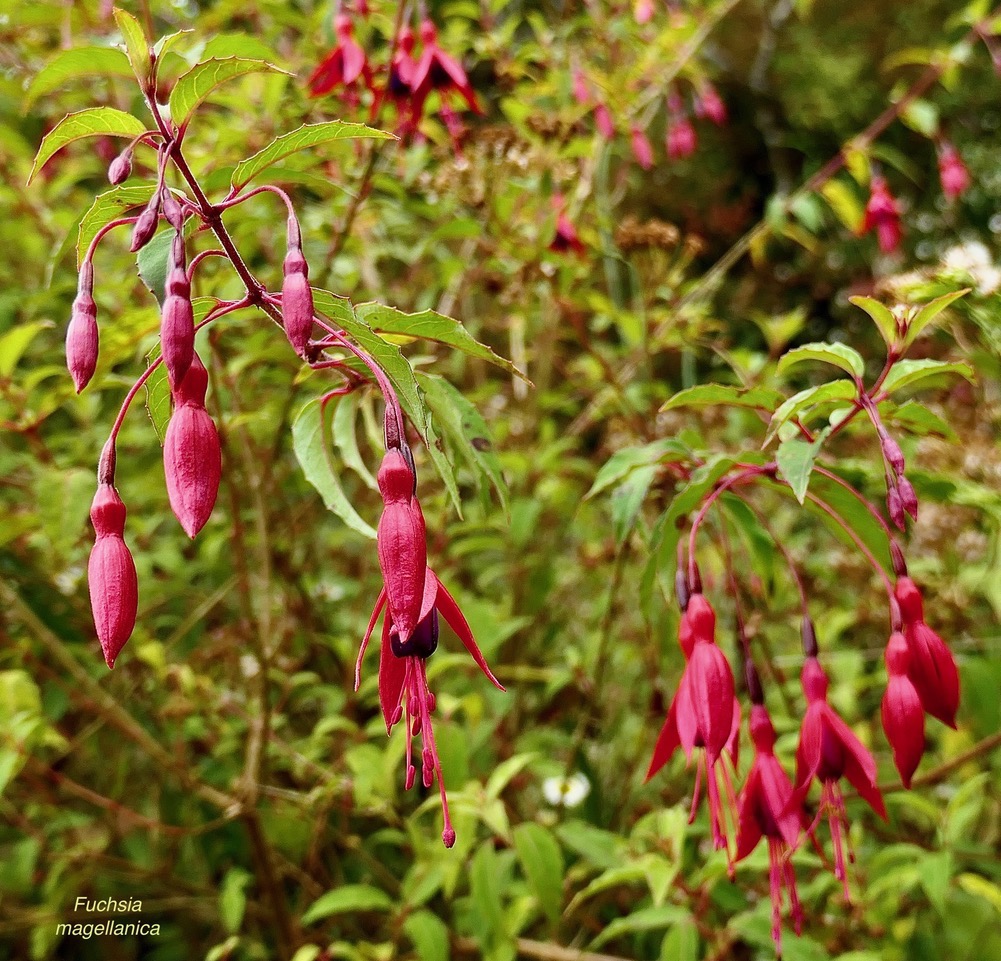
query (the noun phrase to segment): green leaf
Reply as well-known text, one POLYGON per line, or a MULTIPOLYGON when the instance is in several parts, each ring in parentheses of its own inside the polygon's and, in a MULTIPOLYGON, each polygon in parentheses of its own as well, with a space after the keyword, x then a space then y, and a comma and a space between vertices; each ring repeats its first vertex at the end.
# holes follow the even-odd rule
POLYGON ((292 76, 288 72, 264 61, 235 58, 211 59, 198 64, 180 78, 175 85, 170 95, 169 106, 171 120, 178 129, 186 127, 194 111, 217 87, 234 78, 257 72, 275 72, 292 76))
POLYGON ((487 955, 495 945, 504 938, 503 912, 498 881, 497 859, 493 839, 488 839, 481 844, 473 857, 469 875, 471 897, 476 919, 476 936, 482 952, 487 955))
POLYGON ((898 407, 894 406, 892 401, 885 401, 879 405, 881 416, 884 422, 899 424, 911 433, 920 436, 931 434, 952 441, 958 440, 956 433, 946 421, 925 406, 915 401, 909 401, 898 407))
POLYGON ((367 537, 375 539, 376 531, 358 514, 345 495, 334 468, 329 429, 330 416, 322 407, 320 399, 314 399, 305 405, 292 424, 293 450, 307 479, 319 492, 327 508, 335 513, 351 528, 367 537))
POLYGON ((507 517, 509 492, 486 422, 472 403, 459 391, 440 376, 417 373, 417 380, 424 390, 426 401, 449 443, 451 449, 465 460, 474 472, 478 489, 482 489, 483 481, 489 483, 495 490, 504 512, 507 517))
POLYGON ((660 961, 697 961, 699 941, 698 930, 692 917, 690 916, 676 923, 665 937, 661 946, 660 961))
POLYGON ((403 929, 412 942, 420 961, 450 961, 450 940, 448 927, 434 914, 426 910, 422 910, 409 915, 403 924, 403 929))
POLYGON ((533 822, 526 822, 515 827, 513 833, 515 847, 530 888, 537 898, 548 917, 554 922, 559 918, 563 897, 563 883, 564 863, 559 845, 551 833, 541 825, 533 822))
POLYGON ((776 460, 781 477, 788 483, 800 504, 804 503, 815 460, 821 448, 824 436, 820 436, 815 442, 810 443, 799 437, 794 437, 782 442, 777 451, 776 460))
POLYGON ((109 107, 97 107, 86 109, 67 115, 43 138, 27 181, 29 185, 42 167, 61 148, 79 139, 97 136, 116 136, 132 139, 146 131, 146 126, 137 118, 123 111, 109 107))
POLYGON ((252 879, 252 874, 241 868, 231 868, 224 877, 222 882, 219 899, 221 920, 226 931, 231 934, 235 934, 241 927, 246 907, 246 899, 245 889, 252 879))
POLYGON ((904 349, 908 348, 927 327, 932 324, 943 310, 957 300, 969 293, 971 288, 966 288, 937 297, 923 306, 908 324, 903 344, 904 349))
POLYGON ((692 454, 683 443, 673 439, 661 439, 639 447, 629 447, 615 452, 601 467, 585 499, 591 498, 624 478, 635 469, 649 465, 684 460, 692 454))
POLYGON ((132 14, 118 8, 114 8, 114 16, 125 43, 127 56, 133 71, 141 86, 145 87, 148 83, 152 73, 152 63, 150 53, 150 43, 140 22, 132 14))
POLYGON ((77 264, 81 265, 91 243, 102 227, 122 215, 130 208, 147 205, 154 192, 156 186, 149 184, 132 186, 121 185, 98 195, 79 223, 77 246, 77 264))
POLYGON ((363 322, 358 319, 348 301, 325 290, 313 288, 314 306, 319 313, 332 319, 350 335, 351 339, 371 356, 384 372, 394 388, 405 413, 419 433, 460 517, 462 516, 461 501, 452 468, 443 453, 431 424, 429 415, 422 393, 410 364, 403 356, 399 348, 376 334, 363 322))
POLYGON ((529 383, 528 378, 510 362, 473 338, 461 323, 454 319, 430 310, 409 314, 378 303, 364 303, 356 306, 355 311, 359 318, 377 332, 403 335, 408 337, 435 341, 459 350, 466 354, 489 362, 519 377, 529 383))
MULTIPOLYGON (((886 531, 861 502, 842 486, 815 472, 810 483, 813 491, 833 508, 850 526, 885 569, 892 568, 886 531)), ((853 549, 857 549, 843 528, 819 507, 808 501, 805 507, 824 524, 834 536, 853 549)), ((778 488, 786 493, 789 489, 782 485, 778 488)))
POLYGON ((820 192, 831 207, 834 213, 845 227, 854 234, 858 232, 863 220, 864 208, 855 192, 846 184, 840 180, 832 179, 820 188, 820 192))
POLYGON ((856 350, 843 344, 835 343, 818 342, 801 346, 790 351, 779 360, 777 371, 782 374, 794 365, 808 361, 818 361, 827 363, 838 367, 860 380, 864 374, 864 360, 856 350))
POLYGON ((241 189, 261 172, 270 166, 299 151, 325 143, 342 140, 363 138, 372 139, 396 139, 393 134, 358 123, 352 123, 337 120, 313 125, 305 125, 279 137, 260 151, 237 165, 232 176, 232 187, 241 189))
POLYGON ((365 884, 347 884, 326 893, 314 902, 303 915, 301 924, 308 925, 336 914, 370 911, 386 911, 391 910, 393 902, 383 890, 365 884))
POLYGON ((898 336, 896 319, 890 309, 875 299, 862 296, 851 296, 848 301, 866 312, 874 322, 888 347, 892 347, 898 336))
POLYGON ((504 789, 516 775, 535 759, 536 755, 532 753, 517 754, 498 764, 490 775, 484 789, 486 797, 491 800, 499 798, 504 789))
POLYGON ((974 381, 974 370, 965 362, 947 362, 928 359, 920 360, 903 360, 894 365, 881 386, 881 392, 888 395, 905 387, 912 387, 926 380, 945 375, 957 374, 971 381, 974 381))
POLYGON ((901 114, 901 119, 907 126, 931 140, 939 133, 939 116, 937 107, 929 101, 922 99, 916 99, 908 103, 901 114))
POLYGON ((328 403, 334 408, 332 427, 333 440, 340 452, 345 464, 353 469, 370 489, 378 490, 377 483, 364 461, 359 450, 355 426, 359 397, 358 393, 350 393, 342 397, 334 398, 328 403))
POLYGON ((618 546, 623 544, 633 529, 640 510, 651 485, 659 470, 659 466, 655 464, 638 468, 631 473, 626 481, 615 489, 611 498, 611 509, 614 535, 618 546))
POLYGON ((26 113, 35 101, 60 89, 69 81, 84 77, 102 76, 131 78, 133 74, 128 58, 122 51, 114 48, 93 46, 89 47, 79 47, 61 52, 51 59, 34 78, 24 96, 22 110, 26 113))
POLYGON ((769 423, 763 447, 768 445, 782 426, 796 416, 806 407, 814 408, 826 403, 852 400, 858 396, 858 389, 854 382, 841 379, 802 390, 785 401, 778 407, 769 423))
POLYGON ((190 29, 184 29, 162 37, 154 44, 153 50, 156 57, 160 62, 168 51, 186 38, 194 34, 194 31, 190 29))
POLYGON ((657 907, 651 907, 638 910, 624 917, 616 918, 595 938, 589 947, 596 949, 619 937, 637 932, 661 929, 675 925, 690 916, 686 910, 673 904, 657 907))
POLYGON ((684 390, 676 394, 661 407, 661 412, 681 407, 696 407, 722 405, 773 411, 783 398, 780 393, 772 389, 760 387, 744 389, 731 385, 703 384, 684 390))
POLYGON ((33 339, 43 329, 54 327, 53 321, 43 320, 29 323, 21 323, 0 335, 0 378, 7 379, 11 378, 20 359, 33 339))
POLYGON ((166 283, 175 231, 169 227, 158 232, 137 254, 136 261, 139 275, 145 285, 162 305, 166 291, 166 283))

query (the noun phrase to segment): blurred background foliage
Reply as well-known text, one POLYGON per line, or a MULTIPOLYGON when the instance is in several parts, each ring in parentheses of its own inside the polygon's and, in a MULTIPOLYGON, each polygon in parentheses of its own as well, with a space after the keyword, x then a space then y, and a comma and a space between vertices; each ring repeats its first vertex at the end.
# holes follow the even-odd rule
MULTIPOLYGON (((191 544, 169 513, 156 434, 137 405, 120 440, 118 478, 141 587, 138 630, 110 674, 93 635, 85 578, 95 461, 122 399, 156 340, 157 312, 120 235, 105 241, 95 261, 103 353, 95 382, 78 398, 63 365, 63 336, 75 287, 75 232, 120 144, 85 140, 60 153, 30 188, 24 186, 39 139, 67 112, 103 103, 145 115, 128 78, 73 77, 30 99, 29 83, 59 50, 120 41, 107 4, 88 2, 7 5, 0 18, 0 431, 0 956, 15 959, 491 958, 747 959, 773 957, 763 848, 728 879, 723 855, 711 852, 705 815, 687 825, 691 778, 678 758, 649 785, 642 776, 681 668, 673 606, 657 591, 643 593, 650 533, 680 479, 667 464, 584 497, 613 453, 668 437, 727 454, 758 448, 765 430, 753 411, 658 410, 677 390, 707 381, 798 390, 815 371, 779 378, 774 361, 788 345, 825 338, 852 343, 878 372, 883 343, 850 294, 909 301, 972 286, 916 354, 973 364, 977 382, 936 383, 919 398, 949 424, 904 443, 922 511, 907 540, 910 569, 926 592, 929 620, 957 651, 964 687, 958 732, 933 726, 916 790, 901 792, 878 721, 887 620, 880 584, 856 552, 788 498, 758 501, 804 571, 837 706, 876 753, 888 792, 889 824, 852 801, 852 904, 812 851, 795 855, 808 922, 802 939, 786 932, 785 956, 796 961, 927 961, 1001 956, 998 767, 999 702, 1001 418, 999 81, 987 47, 966 33, 975 20, 995 27, 986 4, 933 0, 677 0, 639 26, 629 3, 434 2, 444 48, 463 58, 485 107, 454 152, 444 127, 430 115, 421 143, 380 148, 360 204, 372 144, 347 142, 290 158, 275 174, 298 204, 313 282, 353 299, 448 313, 526 372, 535 386, 429 342, 400 340, 415 369, 443 376, 484 415, 510 491, 506 511, 454 436, 444 438, 464 499, 460 520, 418 448, 431 563, 458 597, 507 694, 488 688, 449 635, 428 666, 442 717, 436 728, 460 840, 443 850, 436 795, 402 791, 402 735, 386 740, 371 663, 356 697, 350 668, 381 580, 373 546, 325 510, 291 454, 290 420, 331 382, 302 370, 283 337, 257 314, 233 314, 201 343, 224 447, 224 483, 213 519, 191 544), (58 937, 78 896, 143 899, 142 919, 162 924, 155 938, 58 937), (730 113, 723 127, 696 120, 698 148, 688 159, 666 159, 664 95, 671 80, 686 101, 710 78, 730 113), (903 248, 889 256, 855 233, 868 193, 866 159, 877 160, 904 208, 903 248), (785 201, 932 66, 942 77, 820 190, 785 201), (943 201, 932 134, 939 129, 959 148, 973 185, 956 204, 943 201), (574 66, 611 110, 618 136, 606 141, 570 90, 574 66), (558 193, 587 250, 553 252, 558 193), (647 129, 656 163, 645 172, 630 155, 631 124, 647 129), (752 229, 748 255, 712 269, 752 229), (246 778, 252 744, 263 745, 260 778, 246 778), (257 654, 266 640, 279 654, 264 667, 257 654)), ((295 75, 244 78, 217 91, 190 129, 186 155, 215 196, 225 191, 232 165, 303 122, 368 118, 334 96, 308 101, 301 82, 332 44, 332 4, 284 0, 124 3, 159 35, 189 28, 163 67, 168 76, 209 55, 266 58, 295 75)), ((754 540, 737 544, 740 591, 788 764, 801 712, 795 594, 776 551, 754 540)), ((226 216, 250 266, 278 286, 284 212, 264 196, 226 216)), ((343 415, 336 450, 349 459, 352 436, 374 470, 381 404, 364 391, 343 415)), ((882 496, 877 444, 860 431, 828 453, 876 501, 882 496)), ((702 537, 705 588, 720 609, 721 643, 734 652, 718 521, 702 537)), ((374 60, 385 60, 396 5, 376 2, 355 33, 374 60)), ((380 504, 362 470, 344 469, 341 481, 360 514, 374 524, 380 504)), ((238 283, 223 261, 207 261, 195 293, 235 296, 238 283)))

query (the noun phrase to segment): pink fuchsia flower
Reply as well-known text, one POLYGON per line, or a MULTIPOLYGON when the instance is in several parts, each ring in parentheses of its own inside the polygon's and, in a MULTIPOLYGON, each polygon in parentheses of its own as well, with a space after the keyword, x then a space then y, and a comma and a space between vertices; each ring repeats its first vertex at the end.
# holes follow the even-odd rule
POLYGON ((580 67, 574 67, 572 74, 572 93, 574 98, 579 104, 584 105, 590 104, 591 96, 590 89, 588 83, 584 74, 580 67))
POLYGON ((665 140, 666 152, 671 159, 682 159, 693 154, 697 147, 697 135, 694 127, 689 118, 683 115, 676 115, 669 120, 665 140))
POLYGON ((953 144, 947 141, 941 141, 938 157, 938 165, 943 192, 950 202, 955 201, 969 188, 971 181, 970 175, 958 151, 953 144))
POLYGON ((907 673, 919 696, 925 712, 937 718, 954 729, 960 691, 958 671, 952 653, 941 637, 925 623, 921 593, 911 578, 902 575, 895 584, 895 597, 899 606, 909 654, 907 673))
POLYGON ((442 49, 437 42, 437 30, 431 19, 424 19, 419 27, 423 50, 412 75, 411 86, 415 98, 421 106, 433 89, 438 91, 445 105, 448 94, 455 93, 460 95, 470 110, 477 114, 484 113, 479 105, 466 73, 461 64, 442 49))
POLYGON ((426 662, 437 648, 439 636, 439 613, 453 630, 487 678, 501 691, 505 690, 493 674, 476 644, 471 630, 457 603, 431 570, 427 568, 418 625, 406 640, 394 624, 391 606, 387 606, 387 591, 381 590, 359 651, 355 673, 355 690, 359 688, 362 661, 376 623, 384 610, 379 667, 379 688, 380 704, 388 732, 402 720, 406 721, 407 742, 406 753, 406 790, 410 789, 416 781, 416 769, 412 757, 412 737, 421 736, 422 783, 427 789, 438 779, 444 822, 442 838, 446 848, 454 844, 456 835, 451 823, 439 754, 434 737, 432 718, 436 702, 428 684, 426 662))
POLYGON ((713 843, 717 849, 728 849, 727 818, 732 824, 736 819, 736 800, 729 771, 720 758, 725 747, 734 763, 740 720, 732 673, 728 662, 715 643, 715 614, 703 594, 695 593, 690 598, 679 628, 679 642, 688 662, 657 740, 646 778, 650 779, 664 766, 680 745, 690 763, 694 751, 700 748, 690 817, 693 821, 701 795, 702 776, 706 775, 713 843))
POLYGON ((631 128, 631 146, 634 157, 639 165, 645 170, 651 169, 654 163, 653 152, 652 146, 644 130, 636 124, 631 128))
MULTIPOLYGON (((414 132, 419 124, 423 107, 423 99, 417 96, 415 91, 414 80, 418 64, 413 52, 415 45, 415 36, 410 26, 404 26, 399 34, 389 71, 386 92, 396 108, 399 119, 399 132, 401 136, 408 136, 414 132)), ((373 117, 377 110, 376 104, 373 104, 373 117)))
POLYGON ((555 235, 549 244, 547 249, 556 253, 562 253, 571 252, 578 255, 586 253, 586 247, 580 238, 575 226, 566 211, 563 196, 558 194, 553 196, 551 202, 553 207, 557 212, 557 218, 555 235))
POLYGON ((899 205, 890 192, 885 178, 878 174, 873 174, 871 181, 871 191, 859 232, 862 236, 875 228, 880 248, 886 254, 898 249, 902 236, 899 205))
POLYGON ((338 87, 342 87, 355 99, 355 85, 361 80, 366 88, 372 90, 372 75, 364 50, 353 37, 353 25, 349 16, 340 13, 335 19, 335 33, 338 41, 333 48, 316 67, 307 80, 307 85, 311 98, 328 94, 338 87))
POLYGON ((707 119, 717 126, 723 126, 728 119, 727 110, 715 87, 710 82, 705 82, 695 99, 694 107, 696 116, 702 119, 707 119))
POLYGON ((596 128, 599 134, 606 140, 610 140, 614 138, 615 134, 615 127, 610 110, 605 103, 601 102, 594 107, 594 115, 596 128))
POLYGON ((655 5, 654 0, 635 0, 634 7, 634 17, 637 23, 644 24, 648 23, 653 17, 655 10, 655 5))
POLYGON ((894 761, 905 787, 910 789, 913 775, 923 755, 925 744, 925 730, 924 711, 919 694, 909 675, 910 655, 909 647, 903 634, 894 631, 889 640, 885 652, 888 682, 881 706, 881 715, 884 731, 893 751, 894 761))
POLYGON ((884 820, 887 816, 882 796, 877 785, 877 767, 874 758, 848 726, 827 702, 828 677, 815 656, 806 659, 801 677, 802 686, 807 700, 807 710, 802 723, 797 755, 796 787, 790 805, 791 810, 801 807, 813 780, 820 780, 822 787, 821 805, 817 819, 826 814, 833 839, 835 856, 835 877, 843 883, 846 899, 849 895, 845 862, 848 822, 843 799, 838 782, 843 776, 884 820))
POLYGON ((86 261, 81 268, 78 280, 78 291, 72 305, 71 319, 67 329, 66 342, 66 359, 77 393, 81 392, 91 379, 96 369, 99 346, 99 333, 96 319, 97 311, 93 296, 93 269, 91 261, 86 261))
POLYGON ((775 943, 777 954, 781 956, 781 914, 784 889, 788 889, 791 915, 797 935, 801 933, 803 913, 796 891, 794 870, 790 859, 792 850, 797 846, 804 819, 802 808, 792 802, 793 789, 790 779, 774 755, 775 732, 766 709, 762 704, 756 703, 751 708, 750 732, 755 751, 754 759, 738 801, 738 820, 736 862, 751 854, 763 836, 767 839, 769 850, 769 875, 772 906, 772 937, 775 943))

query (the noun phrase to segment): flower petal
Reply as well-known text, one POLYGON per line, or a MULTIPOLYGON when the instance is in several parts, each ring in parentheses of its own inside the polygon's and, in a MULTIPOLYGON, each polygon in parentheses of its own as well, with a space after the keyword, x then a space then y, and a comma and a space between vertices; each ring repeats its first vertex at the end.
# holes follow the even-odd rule
POLYGON ((457 603, 444 585, 435 579, 437 586, 437 594, 435 603, 440 613, 461 641, 475 662, 491 682, 501 691, 506 691, 496 678, 487 664, 475 641, 471 630, 457 603))
MULTIPOLYGON (((355 683, 354 688, 356 692, 359 689, 360 683, 362 661, 372 634, 381 612, 386 603, 386 593, 384 587, 379 594, 357 656, 355 670, 355 683)), ((387 613, 387 620, 390 618, 387 613)))
POLYGON ((395 716, 401 703, 406 674, 406 658, 401 658, 393 654, 390 638, 391 620, 388 611, 383 623, 379 671, 379 691, 380 703, 387 728, 387 733, 391 732, 395 716))
POLYGON ((890 676, 881 706, 881 714, 884 731, 893 751, 894 761, 905 787, 910 788, 913 775, 923 755, 925 744, 924 712, 920 698, 912 682, 905 676, 890 676))
POLYGON ((665 721, 658 736, 651 761, 644 781, 649 781, 664 765, 680 745, 676 715, 676 698, 671 704, 665 721))

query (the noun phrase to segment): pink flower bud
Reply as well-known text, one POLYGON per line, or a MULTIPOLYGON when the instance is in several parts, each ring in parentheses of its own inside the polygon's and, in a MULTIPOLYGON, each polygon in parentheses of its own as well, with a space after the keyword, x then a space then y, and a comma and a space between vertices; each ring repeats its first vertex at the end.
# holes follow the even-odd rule
POLYGON ((296 248, 290 248, 286 255, 283 268, 284 276, 282 291, 282 318, 285 331, 290 343, 300 357, 304 356, 312 332, 314 311, 313 297, 308 281, 308 265, 300 250, 296 248))
POLYGON ((899 491, 897 487, 889 487, 887 494, 887 508, 890 519, 895 526, 902 531, 906 529, 906 518, 903 505, 899 491))
POLYGON ((136 221, 133 230, 130 251, 136 252, 143 248, 152 238, 158 226, 159 218, 160 195, 156 192, 136 221))
POLYGON ((217 497, 221 474, 221 453, 217 430, 204 405, 208 373, 195 353, 188 370, 174 395, 176 405, 167 428, 164 444, 164 464, 166 483, 171 508, 189 537, 194 538, 208 520, 217 497))
POLYGON ((190 288, 184 268, 183 245, 174 241, 173 264, 167 278, 166 297, 163 304, 161 318, 161 351, 168 373, 168 379, 172 390, 176 390, 187 372, 194 354, 194 327, 193 310, 190 298, 190 288))
POLYGON ((652 167, 654 162, 652 146, 643 129, 638 126, 633 126, 631 133, 631 145, 633 154, 637 162, 644 170, 648 170, 652 167))
POLYGON ((602 137, 607 140, 611 140, 615 135, 615 129, 614 122, 608 107, 603 103, 599 103, 594 110, 595 121, 597 130, 602 137))
POLYGON ((697 143, 697 137, 695 129, 688 117, 678 115, 669 121, 665 140, 668 156, 672 159, 681 159, 689 156, 696 151, 697 143))
POLYGON ((112 484, 100 484, 92 504, 91 517, 97 537, 88 562, 88 581, 91 604, 96 630, 108 666, 112 669, 121 650, 131 635, 135 624, 138 602, 138 585, 134 562, 123 537, 126 514, 125 506, 112 484))
POLYGON ((572 73, 572 91, 574 99, 579 103, 583 105, 587 104, 590 99, 590 90, 585 76, 582 70, 577 66, 572 73))
POLYGON ((902 451, 897 441, 888 434, 883 433, 881 437, 881 445, 883 456, 894 472, 899 477, 904 474, 905 466, 905 459, 902 451))
POLYGON ((905 477, 901 476, 898 481, 898 486, 900 498, 903 509, 913 520, 917 520, 918 510, 918 500, 913 486, 909 480, 905 477))
POLYGON ((707 82, 695 101, 695 112, 698 117, 707 119, 717 126, 723 126, 727 120, 727 112, 726 107, 715 88, 707 82))
POLYGON ((126 149, 113 160, 108 169, 108 179, 111 184, 115 186, 119 185, 129 178, 132 172, 133 166, 133 153, 131 147, 126 149))
POLYGON ((79 280, 77 295, 73 302, 70 322, 67 329, 66 342, 66 354, 67 366, 75 384, 77 393, 81 392, 91 379, 96 369, 99 335, 96 320, 97 310, 92 296, 93 276, 91 263, 87 262, 82 267, 79 280))
POLYGON ((897 632, 890 637, 885 654, 888 677, 888 682, 881 706, 881 715, 883 727, 893 752, 894 761, 905 787, 910 788, 913 775, 922 757, 925 745, 924 712, 919 694, 908 674, 910 655, 907 641, 901 633, 897 632))
POLYGON ((182 209, 179 203, 169 188, 165 187, 162 189, 161 201, 164 217, 175 230, 180 231, 183 229, 184 221, 184 217, 182 209))
POLYGON ((969 188, 971 180, 969 172, 955 146, 943 140, 938 159, 939 172, 943 191, 950 202, 955 201, 969 188))
POLYGON ((899 246, 902 235, 899 206, 890 192, 887 182, 881 175, 874 174, 871 181, 871 191, 862 223, 859 230, 860 235, 876 229, 880 249, 885 253, 890 253, 899 246))

